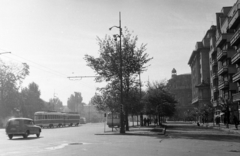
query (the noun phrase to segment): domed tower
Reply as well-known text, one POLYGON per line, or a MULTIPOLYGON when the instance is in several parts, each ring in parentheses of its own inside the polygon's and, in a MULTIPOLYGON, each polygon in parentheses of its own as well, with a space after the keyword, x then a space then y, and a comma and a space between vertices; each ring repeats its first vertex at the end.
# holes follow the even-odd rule
POLYGON ((177 76, 177 72, 175 68, 173 68, 172 71, 172 78, 176 77, 177 76))

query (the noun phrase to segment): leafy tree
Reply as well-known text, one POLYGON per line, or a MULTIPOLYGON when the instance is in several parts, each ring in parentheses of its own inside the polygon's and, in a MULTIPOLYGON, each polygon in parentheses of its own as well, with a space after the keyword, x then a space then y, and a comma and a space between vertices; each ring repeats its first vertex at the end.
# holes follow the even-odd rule
POLYGON ((8 64, 0 60, 0 117, 2 117, 4 118, 12 114, 14 114, 15 111, 19 111, 20 107, 19 91, 18 93, 18 91, 21 86, 22 82, 29 73, 29 67, 26 63, 18 64, 14 64, 12 63, 8 64))
POLYGON ((61 112, 63 108, 62 100, 61 102, 60 99, 57 97, 53 97, 55 98, 51 98, 49 101, 50 110, 55 111, 61 112))
POLYGON ((96 107, 99 112, 103 111, 104 112, 120 112, 120 108, 119 97, 115 90, 113 90, 112 85, 111 87, 109 83, 106 88, 101 88, 99 94, 95 94, 93 98, 91 99, 90 104, 96 106, 96 107))
POLYGON ((153 113, 159 116, 160 119, 160 116, 167 116, 169 117, 173 115, 175 110, 175 103, 177 103, 177 102, 172 95, 172 94, 167 91, 166 87, 166 83, 164 82, 158 83, 160 82, 154 82, 156 83, 149 84, 147 90, 144 100, 146 105, 145 109, 146 113, 153 113))
MULTIPOLYGON (((125 119, 128 120, 128 108, 127 104, 129 100, 129 92, 131 88, 139 84, 136 79, 137 75, 142 72, 146 70, 148 66, 146 65, 151 59, 147 53, 145 53, 146 49, 146 44, 141 44, 138 49, 137 46, 138 37, 132 35, 126 27, 122 37, 122 78, 123 94, 125 109, 125 119)), ((116 41, 114 37, 107 36, 103 39, 97 38, 99 46, 99 57, 95 58, 95 57, 89 55, 85 55, 85 60, 87 61, 87 65, 93 69, 99 77, 95 79, 97 82, 107 81, 105 82, 110 82, 111 86, 113 83, 115 87, 118 87, 113 89, 119 91, 120 91, 120 79, 121 75, 120 70, 120 42, 116 41)), ((128 124, 126 128, 128 129, 128 124)))
POLYGON ((75 93, 71 95, 67 102, 67 105, 70 110, 76 112, 80 111, 81 113, 83 110, 83 105, 82 100, 83 100, 80 92, 75 92, 75 93))
POLYGON ((20 93, 22 101, 21 104, 21 110, 23 114, 24 117, 28 117, 33 118, 35 112, 40 111, 44 109, 44 101, 40 98, 41 94, 39 87, 36 83, 33 82, 29 84, 28 87, 22 89, 21 93, 20 93))

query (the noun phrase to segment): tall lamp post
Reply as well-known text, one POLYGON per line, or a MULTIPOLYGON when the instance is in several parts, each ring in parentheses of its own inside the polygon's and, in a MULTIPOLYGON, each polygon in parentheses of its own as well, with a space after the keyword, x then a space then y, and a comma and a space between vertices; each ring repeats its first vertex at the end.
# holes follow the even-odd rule
POLYGON ((114 35, 115 39, 115 41, 118 36, 120 40, 119 44, 120 48, 119 46, 120 51, 119 49, 120 53, 120 75, 119 73, 120 81, 120 97, 121 95, 120 100, 121 98, 120 103, 120 108, 121 106, 120 113, 120 133, 125 133, 124 119, 123 110, 124 106, 123 101, 123 84, 122 80, 123 82, 122 77, 122 55, 121 40, 122 33, 121 22, 121 12, 119 12, 119 26, 113 26, 110 28, 108 29, 110 30, 114 27, 119 29, 119 35, 114 35))

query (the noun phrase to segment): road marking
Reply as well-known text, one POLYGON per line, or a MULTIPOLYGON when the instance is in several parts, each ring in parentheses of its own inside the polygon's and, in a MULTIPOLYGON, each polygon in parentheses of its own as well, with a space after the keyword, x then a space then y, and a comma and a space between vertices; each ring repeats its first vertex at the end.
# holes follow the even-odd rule
POLYGON ((66 143, 62 144, 57 146, 45 148, 48 150, 55 150, 63 148, 66 146, 68 146, 68 144, 66 143))
POLYGON ((50 147, 45 148, 45 149, 50 150, 56 150, 61 149, 67 146, 72 145, 83 145, 92 144, 90 143, 81 143, 75 142, 73 143, 64 143, 56 146, 50 147))

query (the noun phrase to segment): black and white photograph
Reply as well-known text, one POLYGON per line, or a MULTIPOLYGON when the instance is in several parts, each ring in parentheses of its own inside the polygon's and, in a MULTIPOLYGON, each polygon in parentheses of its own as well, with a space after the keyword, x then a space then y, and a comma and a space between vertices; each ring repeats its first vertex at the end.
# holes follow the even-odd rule
POLYGON ((240 0, 0 0, 0 156, 175 156, 240 156, 240 150, 240 0))

